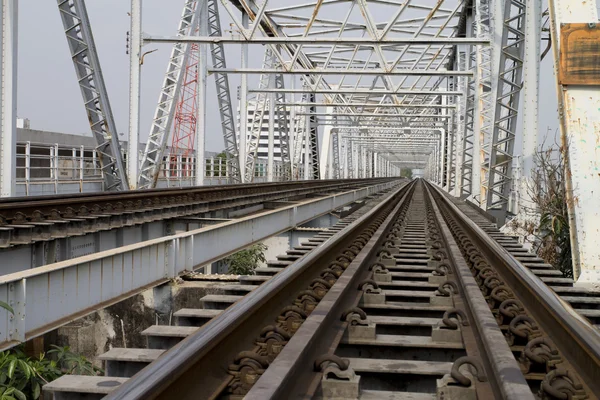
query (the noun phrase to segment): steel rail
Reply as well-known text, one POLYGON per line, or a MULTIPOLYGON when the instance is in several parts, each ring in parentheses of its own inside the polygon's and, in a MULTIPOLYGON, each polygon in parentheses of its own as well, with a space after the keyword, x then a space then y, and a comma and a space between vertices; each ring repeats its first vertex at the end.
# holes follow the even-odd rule
MULTIPOLYGON (((391 229, 391 225, 396 219, 403 205, 409 200, 415 186, 414 181, 363 249, 349 265, 277 357, 244 398, 248 400, 257 400, 287 398, 304 398, 310 388, 316 389, 316 385, 310 384, 320 377, 321 373, 311 368, 315 360, 321 355, 329 353, 334 350, 346 328, 347 322, 340 320, 340 316, 348 309, 357 305, 363 292, 356 290, 360 282, 368 278, 371 273, 366 266, 369 261, 375 261, 376 251, 385 239, 384 233, 391 229)), ((308 392, 308 399, 315 393, 308 392)))
POLYGON ((387 209, 404 193, 408 190, 410 183, 405 183, 384 200, 353 223, 338 233, 304 258, 286 268, 271 279, 247 295, 244 300, 234 304, 195 333, 178 344, 167 353, 108 395, 105 399, 139 399, 172 398, 175 389, 179 399, 195 399, 209 396, 227 383, 227 366, 239 352, 252 347, 255 336, 259 335, 261 328, 272 323, 291 296, 301 291, 323 265, 344 249, 348 242, 371 223, 374 217, 387 209))
POLYGON ((430 187, 425 186, 430 198, 432 207, 439 225, 442 236, 454 265, 456 280, 461 288, 461 293, 464 293, 468 307, 465 307, 465 312, 470 315, 469 319, 480 340, 480 355, 483 360, 486 376, 492 385, 497 398, 508 399, 534 399, 530 388, 521 372, 512 352, 495 320, 493 315, 490 311, 489 307, 461 253, 458 245, 444 221, 439 208, 435 202, 430 187))
POLYGON ((144 190, 135 190, 118 193, 105 192, 58 195, 27 197, 15 197, 0 199, 0 216, 10 220, 17 212, 26 213, 30 212, 56 209, 60 211, 69 207, 73 208, 91 204, 104 204, 112 202, 126 202, 158 198, 161 201, 184 196, 206 196, 197 198, 193 200, 215 200, 221 197, 237 195, 242 196, 251 194, 271 191, 276 192, 288 188, 326 188, 330 187, 359 185, 386 180, 387 179, 374 179, 334 180, 281 182, 253 184, 240 184, 222 185, 217 187, 205 186, 185 188, 167 188, 144 190))
POLYGON ((544 331, 551 335, 551 339, 563 356, 582 378, 584 384, 589 386, 593 393, 600 393, 600 332, 574 310, 505 249, 495 241, 482 229, 469 218, 435 186, 429 185, 433 190, 438 205, 443 205, 459 223, 502 278, 544 331))
MULTIPOLYGON (((363 293, 356 290, 357 283, 365 279, 369 279, 372 274, 365 266, 376 261, 373 249, 377 249, 386 239, 386 232, 397 217, 403 203, 410 197, 411 193, 407 193, 381 226, 363 251, 353 261, 273 362, 244 398, 248 400, 312 397, 322 373, 309 368, 320 355, 334 353, 348 324, 338 318, 344 311, 357 306, 363 293)), ((450 254, 450 259, 455 271, 453 275, 461 288, 460 293, 464 294, 467 305, 465 309, 475 336, 482 339, 478 344, 478 355, 485 360, 485 375, 492 384, 494 397, 500 399, 534 399, 532 392, 518 366, 489 308, 438 209, 432 200, 432 207, 444 241, 450 254)))

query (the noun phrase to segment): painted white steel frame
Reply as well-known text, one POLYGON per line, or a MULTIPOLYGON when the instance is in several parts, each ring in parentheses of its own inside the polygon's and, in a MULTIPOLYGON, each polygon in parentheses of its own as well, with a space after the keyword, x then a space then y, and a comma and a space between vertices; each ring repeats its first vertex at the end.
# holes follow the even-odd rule
MULTIPOLYGON (((439 114, 439 99, 445 96, 461 96, 463 91, 440 91, 444 79, 458 75, 471 75, 465 70, 448 71, 445 62, 457 45, 490 45, 489 37, 456 37, 456 25, 465 4, 462 0, 442 0, 430 5, 391 1, 386 5, 397 5, 391 18, 386 13, 387 21, 375 20, 374 7, 384 7, 378 3, 359 0, 348 2, 331 1, 281 5, 275 0, 263 1, 259 4, 251 0, 220 0, 236 32, 229 37, 201 34, 193 37, 194 31, 172 37, 144 36, 146 43, 177 43, 242 44, 242 68, 213 68, 213 73, 242 73, 240 110, 242 129, 246 124, 247 93, 257 93, 259 110, 263 110, 271 94, 312 94, 302 99, 311 103, 292 122, 291 143, 304 141, 305 165, 304 178, 317 178, 330 168, 319 168, 316 132, 319 123, 311 98, 323 94, 327 102, 337 107, 340 116, 350 117, 337 123, 342 125, 359 117, 358 125, 362 124, 390 126, 390 115, 378 115, 385 109, 391 109, 391 113, 407 119, 405 126, 415 126, 414 118, 427 120, 431 128, 447 125, 436 120, 450 118, 439 114), (254 44, 266 45, 267 62, 262 69, 248 68, 247 56, 248 46, 254 44), (285 74, 301 74, 302 88, 283 89, 283 83, 275 88, 268 84, 268 74, 281 77, 285 74), (248 73, 261 75, 259 89, 247 89, 248 73), (369 99, 375 100, 374 112, 364 114, 365 108, 359 105, 369 99), (331 85, 323 79, 335 75, 342 76, 337 84, 331 85), (321 13, 325 8, 331 10, 331 6, 339 6, 345 10, 337 10, 335 14, 321 13), (365 76, 375 76, 372 81, 361 82, 365 76), (393 80, 393 75, 403 77, 398 83, 393 80), (331 19, 331 15, 344 15, 341 19, 331 19)), ((253 178, 253 161, 256 157, 254 133, 248 146, 240 146, 241 160, 244 164, 245 182, 253 178)), ((297 172, 302 146, 288 150, 291 164, 290 172, 297 172)), ((364 176, 367 172, 366 168, 377 162, 373 154, 358 150, 368 160, 358 159, 364 176)), ((262 112, 254 113, 254 126, 262 127, 262 112)), ((271 117, 269 138, 274 136, 274 125, 271 117)), ((329 164, 333 158, 326 156, 320 158, 329 164)), ((269 165, 271 165, 273 151, 269 151, 269 165)))
MULTIPOLYGON (((160 94, 151 129, 147 142, 140 168, 138 187, 143 189, 155 187, 163 160, 169 133, 173 123, 177 103, 182 83, 181 77, 187 63, 190 48, 189 44, 178 43, 173 46, 172 51, 160 94)), ((203 7, 197 7, 197 0, 186 0, 178 29, 178 36, 189 35, 191 31, 198 27, 199 14, 203 7)), ((138 85, 136 89, 138 93, 140 89, 138 85)))
MULTIPOLYGON (((600 192, 600 148, 595 141, 598 137, 600 106, 600 86, 590 86, 561 85, 557 78, 557 89, 562 149, 565 159, 567 199, 574 275, 578 285, 589 285, 597 287, 600 281, 600 246, 598 246, 598 228, 600 224, 600 210, 598 196, 600 192)), ((554 57, 555 74, 558 78, 561 33, 560 26, 565 23, 588 23, 590 29, 598 29, 597 0, 582 2, 571 0, 551 0, 549 4, 551 27, 552 49, 554 57)))
POLYGON ((0 34, 0 62, 2 70, 1 76, 0 109, 1 116, 0 121, 0 197, 10 197, 16 195, 16 150, 17 140, 16 136, 17 78, 17 56, 18 36, 17 32, 18 20, 18 0, 2 0, 0 8, 1 27, 0 34))
POLYGON ((105 184, 105 190, 128 190, 127 175, 125 170, 115 121, 112 112, 96 48, 84 0, 57 0, 57 4, 77 78, 91 130, 97 145, 97 150, 105 184))

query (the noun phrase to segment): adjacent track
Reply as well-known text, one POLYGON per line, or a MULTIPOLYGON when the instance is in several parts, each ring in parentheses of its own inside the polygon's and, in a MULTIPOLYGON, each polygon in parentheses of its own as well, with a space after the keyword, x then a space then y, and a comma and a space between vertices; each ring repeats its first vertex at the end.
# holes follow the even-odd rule
POLYGON ((379 179, 333 180, 317 181, 303 181, 182 188, 173 188, 120 192, 116 193, 112 192, 9 198, 0 200, 0 248, 74 236, 171 218, 193 216, 214 211, 241 208, 271 201, 299 198, 311 195, 341 191, 392 180, 389 178, 379 179))
POLYGON ((496 242, 436 188, 417 179, 389 192, 374 206, 344 220, 324 239, 312 241, 321 246, 305 246, 289 252, 291 261, 282 262, 279 267, 271 266, 272 277, 258 275, 230 289, 249 294, 211 298, 212 303, 234 304, 225 310, 213 309, 187 316, 215 317, 199 329, 191 327, 186 338, 166 352, 155 354, 153 362, 130 379, 114 378, 116 389, 106 397, 110 399, 137 399, 168 398, 195 399, 244 398, 248 399, 335 398, 360 399, 593 399, 600 390, 600 333, 497 242, 496 242))

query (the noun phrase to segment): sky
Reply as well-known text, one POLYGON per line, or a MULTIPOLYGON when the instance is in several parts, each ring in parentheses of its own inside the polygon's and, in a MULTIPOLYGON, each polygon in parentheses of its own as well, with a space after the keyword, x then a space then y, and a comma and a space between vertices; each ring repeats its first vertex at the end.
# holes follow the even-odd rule
MULTIPOLYGON (((21 0, 19 4, 18 117, 29 118, 33 129, 91 135, 58 10, 55 1, 21 0)), ((126 0, 86 0, 88 11, 113 112, 119 132, 126 134, 128 127, 128 111, 129 57, 126 53, 126 33, 129 29, 129 16, 130 2, 126 0)), ((144 50, 158 49, 158 51, 147 56, 142 69, 141 126, 140 138, 142 142, 146 141, 169 57, 171 45, 146 45, 144 50)), ((143 32, 154 35, 175 35, 184 0, 144 0, 143 17, 143 32)), ((552 70, 552 53, 549 53, 541 67, 540 89, 539 136, 541 142, 548 129, 552 133, 547 141, 554 142, 554 133, 558 126, 555 82, 552 70)), ((213 79, 209 77, 208 86, 207 130, 206 151, 220 151, 224 148, 213 79)), ((239 46, 228 46, 226 52, 228 67, 240 67, 240 55, 239 46)), ((229 77, 233 103, 237 107, 235 95, 239 80, 238 74, 229 77)), ((250 67, 259 68, 263 55, 250 53, 250 67)), ((258 86, 258 75, 252 75, 249 80, 251 88, 258 86)), ((518 139, 514 149, 518 152, 521 146, 518 139)))

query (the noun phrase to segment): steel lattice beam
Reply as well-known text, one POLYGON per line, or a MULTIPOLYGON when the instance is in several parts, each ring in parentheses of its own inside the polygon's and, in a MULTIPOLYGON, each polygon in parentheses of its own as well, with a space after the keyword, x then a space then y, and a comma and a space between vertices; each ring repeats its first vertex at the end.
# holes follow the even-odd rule
MULTIPOLYGON (((232 104, 228 76, 220 72, 214 73, 217 96, 218 101, 225 148, 225 152, 227 157, 227 170, 229 178, 234 182, 241 182, 241 176, 239 164, 239 156, 235 126, 235 121, 232 104)), ((208 28, 209 36, 213 37, 217 37, 222 34, 217 0, 208 0, 208 28)), ((217 70, 226 68, 225 50, 222 44, 210 42, 210 46, 213 68, 217 70)))
MULTIPOLYGON (((177 102, 182 84, 182 76, 187 60, 190 49, 190 44, 177 43, 173 47, 153 120, 152 125, 141 164, 138 188, 155 188, 162 165, 167 143, 169 130, 172 126, 177 102)), ((186 0, 178 28, 178 36, 189 35, 197 26, 201 7, 197 7, 197 2, 193 0, 186 0)))
POLYGON ((501 46, 500 65, 498 76, 497 98, 493 131, 490 147, 489 174, 486 201, 486 209, 497 217, 499 221, 503 222, 506 216, 508 203, 512 180, 512 163, 521 88, 523 84, 522 78, 525 43, 525 24, 526 2, 519 0, 506 0, 504 5, 503 30, 501 46))
POLYGON ((90 126, 97 145, 96 150, 99 155, 99 160, 105 185, 105 190, 125 190, 129 189, 116 127, 109 101, 99 61, 85 4, 83 0, 58 0, 58 6, 70 52, 77 76, 90 126))

